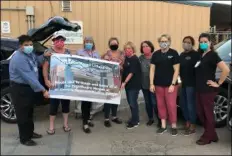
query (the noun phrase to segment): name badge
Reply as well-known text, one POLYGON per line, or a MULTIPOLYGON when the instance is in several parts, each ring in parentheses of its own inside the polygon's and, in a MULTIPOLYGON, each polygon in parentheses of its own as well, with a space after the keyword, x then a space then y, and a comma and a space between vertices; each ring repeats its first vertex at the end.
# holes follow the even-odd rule
POLYGON ((191 60, 191 58, 192 57, 188 56, 184 58, 187 60, 191 60))
POLYGON ((200 65, 201 61, 198 61, 195 65, 194 67, 196 68, 200 65))
POLYGON ((37 72, 38 70, 38 68, 36 67, 34 67, 34 71, 37 72))

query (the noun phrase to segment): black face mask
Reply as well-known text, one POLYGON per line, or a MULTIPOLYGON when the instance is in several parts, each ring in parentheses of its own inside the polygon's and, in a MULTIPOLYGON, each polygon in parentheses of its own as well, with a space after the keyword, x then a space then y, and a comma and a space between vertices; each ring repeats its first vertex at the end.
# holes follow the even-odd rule
POLYGON ((113 50, 113 51, 118 49, 118 45, 110 45, 110 49, 113 50))

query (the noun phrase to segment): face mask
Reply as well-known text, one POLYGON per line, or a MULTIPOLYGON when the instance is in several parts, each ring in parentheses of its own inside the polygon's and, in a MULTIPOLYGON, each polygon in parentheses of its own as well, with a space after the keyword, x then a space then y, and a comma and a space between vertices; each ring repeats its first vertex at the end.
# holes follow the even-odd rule
POLYGON ((23 53, 29 54, 33 52, 33 46, 24 46, 23 50, 25 52, 23 53))
POLYGON ((200 49, 204 51, 206 51, 207 50, 209 46, 208 43, 200 43, 200 49))
POLYGON ((133 50, 132 49, 128 49, 125 51, 125 55, 128 57, 132 56, 133 52, 133 50))
POLYGON ((169 42, 165 43, 163 42, 159 44, 161 49, 165 49, 169 47, 169 42))
POLYGON ((151 51, 150 47, 144 47, 143 50, 144 55, 147 56, 151 55, 151 51))
POLYGON ((192 49, 192 45, 187 43, 183 43, 182 46, 185 51, 188 51, 192 49))
POLYGON ((118 49, 118 45, 110 45, 110 49, 114 51, 118 49))
POLYGON ((56 40, 55 42, 54 40, 54 46, 58 48, 63 48, 64 46, 64 41, 60 40, 56 40))
POLYGON ((94 43, 85 43, 85 49, 88 50, 92 50, 93 44, 94 43))

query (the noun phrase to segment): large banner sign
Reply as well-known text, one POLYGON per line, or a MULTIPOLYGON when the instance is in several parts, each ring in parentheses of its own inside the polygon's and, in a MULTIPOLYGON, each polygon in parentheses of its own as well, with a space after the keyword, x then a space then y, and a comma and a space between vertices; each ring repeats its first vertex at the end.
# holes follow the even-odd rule
POLYGON ((53 87, 49 91, 51 98, 65 99, 96 102, 105 103, 120 104, 121 97, 120 88, 120 68, 118 63, 111 62, 103 60, 100 60, 92 58, 87 58, 75 55, 59 54, 54 54, 51 56, 50 69, 50 74, 51 82, 53 87))

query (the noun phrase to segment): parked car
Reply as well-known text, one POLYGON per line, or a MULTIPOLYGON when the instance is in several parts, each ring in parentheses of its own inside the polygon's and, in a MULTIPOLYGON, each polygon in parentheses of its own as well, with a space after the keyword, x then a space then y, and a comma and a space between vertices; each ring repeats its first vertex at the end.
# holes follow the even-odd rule
MULTIPOLYGON (((14 107, 12 103, 11 95, 10 94, 11 90, 9 76, 9 63, 11 59, 12 55, 14 55, 15 49, 16 51, 19 47, 18 39, 6 38, 1 38, 1 106, 1 119, 7 122, 11 123, 15 123, 17 120, 14 107)), ((62 29, 70 31, 77 31, 82 28, 77 24, 75 23, 71 23, 68 19, 58 16, 56 16, 49 19, 43 25, 36 29, 33 29, 29 30, 27 34, 32 37, 34 45, 35 52, 37 55, 41 55, 47 48, 47 47, 43 45, 51 38, 54 33, 62 29), (43 40, 43 43, 39 43, 42 42, 43 40)), ((36 105, 42 105, 47 103, 47 100, 44 99, 42 93, 37 93, 36 96, 36 105)), ((42 75, 42 70, 40 66, 39 68, 39 80, 45 87, 44 83, 45 85, 42 75)))
MULTIPOLYGON (((214 108, 214 112, 216 124, 216 127, 221 127, 226 126, 226 123, 228 115, 227 113, 228 109, 228 88, 228 84, 231 80, 231 77, 228 76, 224 83, 220 86, 219 92, 215 99, 214 108)), ((230 66, 231 62, 231 52, 232 54, 231 47, 231 39, 222 44, 219 46, 216 45, 217 48, 215 49, 222 60, 229 66, 230 66)), ((216 79, 219 80, 221 72, 221 71, 217 69, 216 74, 216 79)), ((230 76, 231 74, 232 70, 231 72, 230 70, 230 76)))
MULTIPOLYGON (((231 96, 232 92, 232 87, 231 89, 232 83, 232 73, 230 73, 229 79, 230 77, 228 88, 228 98, 230 102, 229 101, 228 106, 227 121, 227 126, 229 130, 232 130, 232 94, 231 96)), ((230 65, 230 69, 232 70, 232 62, 230 65)))

